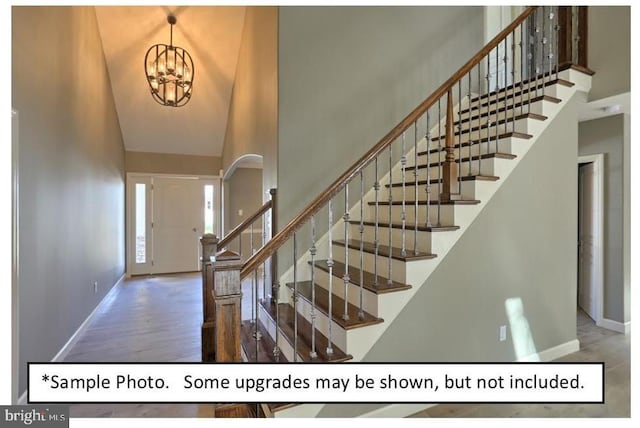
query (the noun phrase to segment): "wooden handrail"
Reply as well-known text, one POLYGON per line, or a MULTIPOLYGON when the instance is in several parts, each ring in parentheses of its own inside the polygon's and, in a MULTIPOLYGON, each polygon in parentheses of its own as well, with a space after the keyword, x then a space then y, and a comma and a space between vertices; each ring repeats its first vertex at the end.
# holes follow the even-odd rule
POLYGON ((425 113, 433 105, 441 98, 463 77, 470 71, 501 42, 536 10, 537 6, 532 6, 527 8, 516 19, 498 34, 427 98, 337 179, 322 192, 282 229, 264 246, 246 261, 240 273, 241 278, 245 277, 262 263, 286 242, 293 234, 297 230, 341 190, 344 185, 350 181, 425 113))
POLYGON ((273 202, 270 200, 264 204, 252 215, 246 219, 241 223, 233 229, 224 237, 218 242, 218 248, 224 248, 244 230, 248 227, 254 222, 263 214, 272 207, 273 202))

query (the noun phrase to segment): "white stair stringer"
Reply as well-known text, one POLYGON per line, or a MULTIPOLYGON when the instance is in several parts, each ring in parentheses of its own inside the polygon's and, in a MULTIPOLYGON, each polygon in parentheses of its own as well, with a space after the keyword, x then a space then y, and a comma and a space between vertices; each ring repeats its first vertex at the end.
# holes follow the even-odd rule
MULTIPOLYGON (((404 271, 401 275, 412 288, 401 291, 376 295, 365 290, 365 309, 373 315, 384 319, 383 323, 344 331, 333 322, 334 335, 342 350, 353 356, 352 362, 361 361, 386 330, 423 285, 428 285, 428 279, 480 213, 523 158, 562 108, 567 104, 577 91, 589 91, 591 77, 571 69, 560 73, 560 77, 576 84, 572 88, 556 84, 552 86, 554 95, 561 99, 560 103, 544 107, 547 120, 527 124, 527 132, 533 136, 528 140, 522 140, 512 145, 510 153, 516 155, 515 159, 500 163, 499 171, 493 171, 500 179, 495 182, 482 182, 472 190, 474 198, 481 201, 478 205, 455 205, 455 225, 460 226, 458 230, 434 233, 437 238, 431 242, 431 252, 438 255, 433 259, 412 261, 404 263, 404 271)), ((298 405, 276 413, 275 417, 312 417, 318 414, 324 406, 313 405, 298 405)), ((380 200, 385 201, 387 194, 385 184, 389 183, 388 172, 380 181, 380 200)), ((344 296, 342 282, 339 278, 333 277, 333 291, 340 296, 344 296)), ((359 298, 356 286, 350 285, 348 300, 356 305, 359 298)), ((343 226, 341 220, 334 225, 333 239, 342 239, 343 226)), ((326 335, 328 319, 317 321, 317 328, 326 335)), ((359 219, 359 202, 350 209, 351 219, 359 219)), ((318 248, 328 245, 328 232, 318 240, 318 248)), ((394 183, 400 176, 400 162, 393 167, 394 183)), ((374 200, 375 193, 372 189, 365 194, 365 203, 374 200)), ((319 278, 318 284, 326 288, 326 274, 319 278)), ((287 278, 289 283, 292 279, 292 268, 280 278, 287 278)), ((307 265, 308 257, 304 255, 300 259, 298 266, 307 265)), ((426 142, 424 138, 418 145, 418 150, 426 150, 426 142)), ((407 159, 413 159, 413 147, 407 155, 407 159)), ((281 295, 286 302, 289 296, 281 295)), ((407 229, 407 235, 413 232, 407 229)), ((399 267, 394 263, 394 270, 399 267)))

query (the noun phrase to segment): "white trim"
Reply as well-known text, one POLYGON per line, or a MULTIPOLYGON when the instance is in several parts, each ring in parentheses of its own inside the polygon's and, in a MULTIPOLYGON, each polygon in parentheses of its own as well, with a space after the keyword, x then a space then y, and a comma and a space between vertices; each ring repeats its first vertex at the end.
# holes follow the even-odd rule
POLYGON ((595 187, 593 197, 593 202, 596 206, 596 218, 594 218, 594 225, 595 229, 594 234, 594 239, 596 259, 596 295, 597 303, 596 323, 598 326, 604 316, 603 311, 604 301, 604 242, 603 238, 604 226, 604 154, 587 155, 578 157, 578 164, 589 163, 593 163, 594 167, 595 181, 595 187))
POLYGON ((393 404, 385 406, 359 416, 359 418, 401 418, 413 415, 417 413, 439 405, 437 404, 429 404, 421 403, 419 404, 393 404))
POLYGON ((603 328, 621 333, 626 335, 630 333, 631 325, 631 321, 626 322, 624 323, 606 318, 602 318, 600 322, 596 323, 597 326, 603 328))
POLYGON ((242 166, 240 164, 246 163, 250 165, 254 165, 254 169, 257 163, 263 164, 263 156, 259 154, 245 154, 235 159, 227 169, 222 176, 222 181, 227 181, 237 168, 242 166))
POLYGON ((575 339, 544 350, 525 357, 518 358, 515 362, 546 362, 555 360, 569 354, 579 351, 580 347, 579 339, 575 339))
POLYGON ((11 293, 12 307, 11 312, 12 334, 11 345, 12 349, 11 354, 12 379, 11 384, 11 401, 15 403, 19 398, 19 376, 20 370, 19 339, 20 335, 19 330, 19 263, 19 227, 20 223, 19 204, 19 114, 17 110, 12 107, 12 215, 12 278, 11 293))
POLYGON ((53 358, 50 362, 60 362, 67 356, 71 348, 78 341, 80 336, 86 329, 101 306, 110 299, 112 294, 115 293, 116 288, 121 284, 125 277, 124 273, 114 285, 83 322, 60 350, 53 358))
MULTIPOLYGON (((122 282, 126 275, 123 274, 116 282, 109 292, 107 293, 94 309, 87 317, 56 355, 52 358, 51 362, 60 362, 67 356, 72 346, 76 344, 80 336, 86 329, 97 312, 100 307, 111 298, 111 296, 122 282)), ((27 396, 28 390, 25 390, 18 400, 17 404, 22 405, 27 404, 27 396)))

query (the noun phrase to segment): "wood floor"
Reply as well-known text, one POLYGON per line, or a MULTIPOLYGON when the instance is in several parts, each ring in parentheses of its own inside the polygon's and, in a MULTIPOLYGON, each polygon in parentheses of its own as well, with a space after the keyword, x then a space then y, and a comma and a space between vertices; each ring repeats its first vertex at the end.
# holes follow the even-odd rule
MULTIPOLYGON (((201 296, 201 277, 199 273, 188 274, 141 277, 124 281, 101 307, 90 324, 65 358, 66 362, 133 362, 137 361, 158 362, 200 362, 200 324, 202 319, 201 296)), ((583 312, 578 315, 578 338, 581 343, 581 351, 564 357, 559 361, 605 361, 606 404, 598 405, 439 405, 413 416, 420 417, 554 417, 630 416, 630 337, 597 327, 583 312)), ((70 406, 71 417, 214 417, 215 404, 78 404, 70 406)), ((243 283, 243 320, 251 317, 250 283, 243 283)))

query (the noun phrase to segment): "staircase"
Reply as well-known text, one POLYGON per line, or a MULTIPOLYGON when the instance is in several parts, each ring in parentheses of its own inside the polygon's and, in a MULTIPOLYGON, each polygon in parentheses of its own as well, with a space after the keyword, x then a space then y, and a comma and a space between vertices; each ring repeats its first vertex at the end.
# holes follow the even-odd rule
MULTIPOLYGON (((558 65, 557 45, 541 41, 525 49, 520 41, 530 21, 545 23, 550 30, 546 37, 558 44, 557 26, 552 23, 557 7, 532 7, 527 10, 419 106, 243 265, 240 276, 250 283, 256 311, 242 326, 242 345, 245 360, 264 362, 340 362, 361 360, 434 271, 560 111, 577 92, 590 90, 590 75, 572 68, 558 65), (266 273, 268 260, 276 254, 281 262, 279 273, 270 279, 274 288, 261 286, 257 268, 266 273), (486 75, 487 62, 496 48, 504 55, 505 74, 486 75), (511 81, 499 82, 498 76, 512 76, 511 81)), ((274 416, 314 416, 322 406, 316 405, 269 405, 274 416)))

